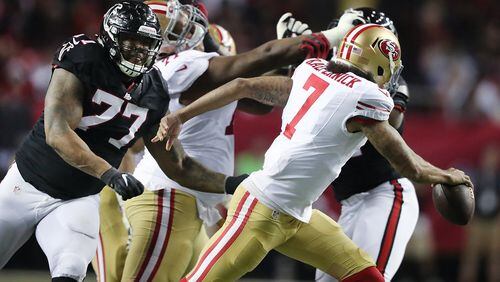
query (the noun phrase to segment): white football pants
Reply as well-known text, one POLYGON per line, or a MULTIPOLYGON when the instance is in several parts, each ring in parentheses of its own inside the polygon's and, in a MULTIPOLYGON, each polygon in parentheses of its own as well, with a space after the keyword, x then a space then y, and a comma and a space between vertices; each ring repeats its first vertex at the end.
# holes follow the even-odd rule
POLYGON ((14 163, 0 184, 0 268, 1 270, 12 256, 29 238, 35 231, 37 240, 48 260, 52 277, 67 277, 82 281, 86 275, 87 267, 96 253, 99 224, 99 195, 94 195, 66 201, 54 198, 38 190, 23 179, 16 165, 14 163))
MULTIPOLYGON (((371 255, 376 262, 378 268, 384 276, 386 281, 391 281, 402 261, 406 246, 416 226, 419 210, 418 202, 413 184, 406 177, 386 182, 367 192, 356 194, 341 202, 342 209, 338 222, 348 236, 361 248, 371 255)), ((316 281, 323 282, 332 282, 337 280, 321 271, 316 269, 316 281)))

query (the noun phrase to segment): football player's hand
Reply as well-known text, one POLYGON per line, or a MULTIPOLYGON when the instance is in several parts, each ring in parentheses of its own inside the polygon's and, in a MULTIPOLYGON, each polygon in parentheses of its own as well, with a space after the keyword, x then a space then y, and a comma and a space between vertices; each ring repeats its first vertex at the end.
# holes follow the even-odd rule
POLYGON ((170 113, 161 119, 157 133, 155 137, 150 142, 155 142, 162 141, 167 138, 166 146, 166 150, 170 150, 174 142, 178 137, 180 133, 182 125, 182 121, 176 113, 170 113))
POLYGON ((312 32, 308 25, 299 21, 292 17, 292 13, 286 13, 281 16, 276 26, 277 39, 281 39, 284 38, 311 34, 312 32))
POLYGON ((355 26, 363 24, 366 24, 366 20, 363 17, 362 12, 361 14, 355 10, 349 9, 342 14, 338 21, 337 27, 346 32, 345 33, 345 34, 351 29, 355 26))
POLYGON ((473 187, 472 181, 471 181, 470 177, 462 171, 454 168, 450 168, 445 171, 449 174, 449 178, 447 182, 448 183, 443 183, 445 184, 453 186, 463 184, 467 185, 465 186, 473 187))
POLYGON ((122 173, 114 168, 110 168, 101 176, 101 180, 107 185, 117 192, 121 196, 124 201, 139 195, 143 193, 144 189, 143 184, 130 174, 126 173, 122 173))
POLYGON ((362 16, 358 14, 350 12, 346 12, 339 18, 337 26, 322 32, 328 40, 330 44, 330 46, 335 47, 339 45, 341 41, 348 32, 354 27, 358 25, 366 23, 362 16))

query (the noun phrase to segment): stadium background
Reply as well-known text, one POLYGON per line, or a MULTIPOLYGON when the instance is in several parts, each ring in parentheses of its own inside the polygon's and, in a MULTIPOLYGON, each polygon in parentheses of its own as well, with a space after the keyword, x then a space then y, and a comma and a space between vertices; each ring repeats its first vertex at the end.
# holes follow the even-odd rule
MULTIPOLYGON (((405 68, 402 74, 410 84, 411 101, 407 115, 405 138, 416 152, 441 167, 455 166, 470 173, 476 185, 476 216, 472 224, 465 228, 454 226, 443 220, 433 208, 428 186, 417 186, 421 209, 420 219, 400 270, 394 281, 475 281, 466 274, 478 273, 478 281, 487 281, 484 275, 490 264, 497 273, 495 281, 500 281, 500 221, 499 216, 500 172, 500 11, 499 2, 494 0, 358 1, 301 0, 206 0, 210 21, 222 25, 232 33, 240 53, 275 37, 275 23, 284 12, 289 11, 316 30, 320 30, 349 6, 370 6, 386 11, 395 22, 400 38, 405 68)), ((5 174, 17 147, 43 109, 43 100, 50 76, 50 63, 53 53, 64 39, 77 33, 96 34, 103 14, 115 1, 87 0, 0 0, 0 179, 5 174)), ((280 128, 280 111, 276 110, 269 115, 260 117, 237 114, 235 126, 238 172, 252 171, 262 164, 263 154, 280 128)), ((0 281, 47 281, 49 276, 46 260, 34 240, 30 241, 0 273, 0 281)), ((259 268, 246 277, 293 280, 312 280, 312 269, 272 253, 259 268)), ((330 192, 317 203, 323 209, 338 211, 330 192)))

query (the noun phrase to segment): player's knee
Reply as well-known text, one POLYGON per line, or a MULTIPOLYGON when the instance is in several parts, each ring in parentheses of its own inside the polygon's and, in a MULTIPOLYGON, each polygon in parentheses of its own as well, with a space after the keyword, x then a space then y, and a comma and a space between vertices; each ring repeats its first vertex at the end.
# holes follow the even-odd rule
POLYGON ((371 266, 371 267, 366 268, 361 271, 346 278, 341 280, 343 282, 383 282, 385 281, 383 276, 380 272, 375 266, 371 266))
POLYGON ((66 277, 74 279, 78 281, 82 281, 85 278, 87 269, 88 263, 87 259, 80 255, 67 253, 65 254, 59 254, 55 260, 51 262, 51 277, 66 277))

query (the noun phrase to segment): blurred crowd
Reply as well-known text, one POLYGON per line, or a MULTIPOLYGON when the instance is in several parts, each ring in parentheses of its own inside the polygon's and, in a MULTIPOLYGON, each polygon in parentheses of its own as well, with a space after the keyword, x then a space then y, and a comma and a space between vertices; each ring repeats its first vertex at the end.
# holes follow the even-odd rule
MULTIPOLYGON (((299 19, 308 23, 313 30, 321 31, 346 8, 366 6, 375 7, 386 12, 394 20, 402 46, 404 68, 403 75, 409 83, 411 92, 410 115, 431 115, 445 124, 452 123, 481 125, 488 124, 488 130, 500 131, 500 3, 495 0, 437 0, 413 1, 279 0, 205 0, 211 22, 217 23, 229 30, 235 39, 238 51, 243 52, 275 37, 275 23, 284 12, 290 11, 299 19)), ((97 33, 104 11, 116 1, 90 0, 0 0, 0 178, 6 171, 16 148, 42 111, 44 96, 50 77, 52 55, 63 40, 75 34, 84 33, 90 35, 97 33)), ((499 252, 498 242, 500 225, 498 218, 500 179, 499 173, 500 141, 484 140, 489 145, 475 151, 477 161, 464 164, 475 176, 477 195, 476 222, 467 229, 452 226, 440 219, 432 220, 436 216, 427 192, 422 194, 424 212, 416 231, 413 245, 409 246, 408 257, 401 270, 400 281, 423 281, 428 278, 405 277, 404 273, 429 273, 439 281, 456 281, 460 275, 462 281, 472 281, 477 269, 472 266, 488 257, 492 249, 499 252), (480 243, 496 241, 495 246, 480 243), (458 267, 461 263, 468 267, 458 267), (433 252, 433 259, 428 259, 433 252)), ((266 143, 255 139, 240 156, 239 163, 248 169, 258 165, 266 143)), ((489 261, 500 265, 497 252, 489 261)), ((483 262, 483 272, 492 271, 483 262)), ((279 118, 278 114, 268 118, 279 118)))

